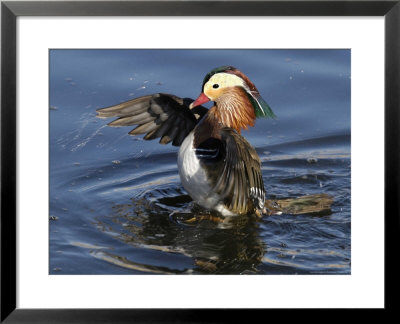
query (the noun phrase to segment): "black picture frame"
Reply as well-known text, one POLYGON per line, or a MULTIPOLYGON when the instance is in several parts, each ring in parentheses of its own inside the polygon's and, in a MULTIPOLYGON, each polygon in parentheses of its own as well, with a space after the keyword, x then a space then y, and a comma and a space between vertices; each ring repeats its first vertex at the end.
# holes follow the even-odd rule
MULTIPOLYGON (((390 1, 269 1, 264 1, 91 1, 1 1, 1 8, 1 322, 10 323, 80 323, 99 322, 103 323, 148 322, 230 322, 239 316, 238 312, 245 316, 263 316, 263 310, 237 310, 217 309, 211 310, 179 309, 16 309, 17 294, 16 289, 16 212, 17 208, 16 195, 17 186, 16 179, 16 113, 16 20, 18 16, 384 16, 385 22, 385 186, 385 310, 394 310, 396 306, 396 288, 399 282, 396 267, 391 265, 398 254, 399 220, 399 161, 400 149, 399 145, 400 71, 400 0, 390 1)), ((371 155, 375 148, 371 147, 371 155)))

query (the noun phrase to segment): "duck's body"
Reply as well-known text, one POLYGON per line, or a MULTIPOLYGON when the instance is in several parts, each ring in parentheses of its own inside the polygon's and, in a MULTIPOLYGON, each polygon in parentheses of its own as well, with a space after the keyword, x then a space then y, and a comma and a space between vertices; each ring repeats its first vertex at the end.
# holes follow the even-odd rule
POLYGON ((197 100, 183 99, 171 95, 159 94, 139 98, 111 107, 98 110, 98 117, 120 117, 108 125, 117 126, 139 125, 130 134, 146 134, 144 139, 153 139, 161 136, 160 144, 171 143, 180 147, 178 155, 178 168, 182 184, 194 201, 203 207, 218 211, 224 216, 230 216, 251 213, 261 215, 264 209, 265 191, 260 166, 260 160, 255 150, 240 134, 241 130, 253 125, 257 116, 274 117, 272 111, 259 94, 255 87, 244 74, 232 67, 221 67, 210 72, 204 80, 201 94, 197 100), (216 104, 209 110, 199 105, 211 100, 216 104))

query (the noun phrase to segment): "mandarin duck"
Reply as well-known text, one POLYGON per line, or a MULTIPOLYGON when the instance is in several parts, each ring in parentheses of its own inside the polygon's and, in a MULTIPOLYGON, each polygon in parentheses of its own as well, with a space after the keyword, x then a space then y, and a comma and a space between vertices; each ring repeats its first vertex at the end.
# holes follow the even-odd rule
POLYGON ((124 126, 139 125, 128 133, 132 135, 145 134, 144 139, 149 140, 160 138, 160 144, 171 144, 180 147, 178 154, 178 166, 181 183, 195 203, 207 209, 217 211, 223 216, 232 216, 251 213, 261 216, 265 210, 265 192, 261 170, 261 163, 256 151, 241 134, 241 130, 253 126, 257 117, 276 117, 269 106, 263 99, 254 85, 247 76, 232 66, 225 66, 214 69, 206 75, 203 81, 201 94, 196 100, 160 93, 141 97, 113 106, 96 110, 99 118, 119 117, 107 125, 112 126, 124 126), (210 110, 200 105, 212 100, 214 104, 210 110))

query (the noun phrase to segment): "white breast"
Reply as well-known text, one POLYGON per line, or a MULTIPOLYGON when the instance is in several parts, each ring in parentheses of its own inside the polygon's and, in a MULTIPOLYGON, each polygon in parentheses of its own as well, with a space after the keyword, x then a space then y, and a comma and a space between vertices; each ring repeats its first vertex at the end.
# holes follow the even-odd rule
POLYGON ((195 202, 206 208, 214 209, 219 202, 219 197, 213 193, 210 186, 207 181, 207 177, 205 171, 201 168, 199 159, 197 157, 193 148, 193 142, 194 134, 192 131, 185 139, 180 148, 178 155, 178 167, 181 181, 183 186, 195 202))

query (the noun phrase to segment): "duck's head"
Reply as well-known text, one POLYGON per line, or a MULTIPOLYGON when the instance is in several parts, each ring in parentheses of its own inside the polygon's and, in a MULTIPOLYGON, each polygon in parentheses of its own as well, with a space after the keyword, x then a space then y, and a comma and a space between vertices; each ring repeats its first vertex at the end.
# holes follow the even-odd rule
MULTIPOLYGON (((212 70, 205 76, 202 87, 202 92, 200 95, 190 106, 190 109, 209 101, 213 101, 216 103, 216 107, 223 109, 227 109, 238 114, 242 114, 246 110, 249 119, 253 115, 255 120, 256 117, 264 117, 275 118, 273 111, 261 96, 255 86, 244 73, 231 66, 224 66, 212 70)), ((247 124, 253 126, 250 122, 247 124)))

